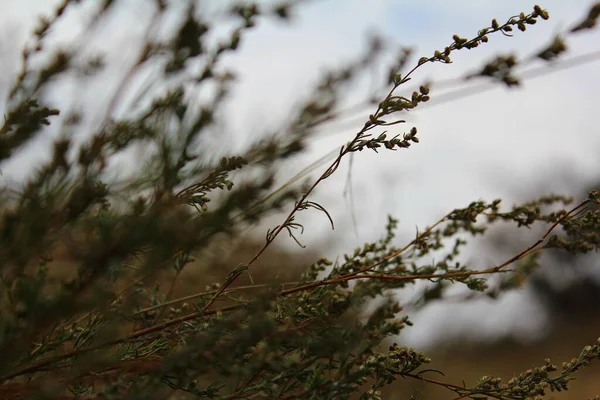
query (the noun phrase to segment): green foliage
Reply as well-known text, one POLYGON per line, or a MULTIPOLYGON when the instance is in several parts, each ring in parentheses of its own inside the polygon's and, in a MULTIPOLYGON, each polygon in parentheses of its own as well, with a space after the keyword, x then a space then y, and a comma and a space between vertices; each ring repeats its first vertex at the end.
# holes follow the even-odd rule
MULTIPOLYGON (((408 97, 398 93, 428 63, 450 63, 452 53, 486 44, 496 32, 507 35, 549 18, 549 13, 538 6, 529 14, 522 13, 501 24, 495 20, 471 39, 454 36, 452 43, 403 72, 410 56, 407 51, 390 70, 390 90, 352 139, 340 148, 331 164, 309 185, 275 187, 277 171, 283 161, 304 151, 316 129, 335 118, 342 91, 376 61, 384 46, 375 39, 366 54, 346 66, 325 74, 310 96, 291 114, 285 133, 262 137, 243 154, 228 154, 215 162, 200 143, 218 125, 220 112, 235 75, 220 66, 220 60, 235 49, 261 18, 290 19, 296 4, 280 3, 269 8, 242 2, 226 12, 209 18, 191 4, 172 38, 149 37, 111 102, 102 123, 88 132, 74 110, 64 118, 49 161, 43 162, 18 190, 3 186, 0 225, 1 290, 0 295, 0 393, 2 398, 102 398, 106 399, 143 398, 290 398, 337 399, 358 395, 364 400, 381 398, 380 390, 401 376, 443 386, 460 398, 485 399, 539 398, 551 391, 565 390, 574 373, 600 356, 599 345, 588 346, 560 370, 547 359, 542 367, 527 370, 507 382, 485 376, 473 386, 449 384, 430 378, 429 358, 417 351, 394 343, 386 349, 382 345, 412 323, 390 294, 422 280, 432 282, 417 304, 444 299, 445 290, 454 282, 494 297, 518 287, 540 265, 539 252, 554 248, 581 255, 600 247, 600 212, 589 207, 600 202, 597 190, 571 209, 564 208, 573 200, 552 194, 502 212, 500 200, 478 201, 452 211, 398 248, 395 232, 399 222, 390 216, 382 238, 358 248, 335 262, 322 258, 306 268, 298 280, 242 283, 283 230, 300 244, 297 234, 305 228, 296 221, 297 213, 311 208, 322 212, 335 225, 326 208, 310 199, 317 187, 336 172, 342 160, 363 150, 402 150, 420 142, 415 127, 397 133, 401 115, 430 100, 430 86, 422 85, 408 97), (465 245, 498 222, 513 223, 517 227, 546 226, 546 233, 524 250, 495 266, 479 269, 457 261, 465 245), (289 210, 280 224, 268 229, 263 246, 248 260, 222 273, 203 263, 218 243, 230 243, 244 231, 283 209, 289 210), (126 84, 145 67, 160 65, 165 77, 142 88, 135 103, 148 105, 141 111, 132 104, 121 118, 115 118, 114 105, 121 101, 126 84), (109 160, 141 143, 149 147, 138 174, 125 182, 111 181, 109 160), (173 300, 175 286, 189 270, 208 277, 206 290, 173 300), (233 18, 235 26, 228 39, 215 45, 207 38, 220 18, 233 18), (210 84, 214 95, 199 107, 192 107, 188 98, 210 84), (76 147, 72 133, 87 134, 85 143, 76 147), (499 285, 488 277, 501 274, 499 285), (66 260, 53 259, 66 250, 66 260), (166 285, 161 277, 174 276, 166 285)), ((30 46, 23 51, 23 69, 12 87, 0 136, 0 161, 15 157, 22 147, 44 133, 44 127, 58 118, 59 112, 42 100, 56 78, 79 68, 92 75, 103 67, 102 56, 81 60, 76 51, 58 50, 46 65, 32 69, 29 58, 42 52, 48 33, 67 9, 79 7, 81 2, 65 0, 52 19, 42 19, 30 46)), ((513 87, 519 83, 513 67, 525 63, 510 55, 500 56, 467 78, 491 79, 513 87)), ((561 56, 567 46, 559 36, 535 55, 546 62, 561 56)), ((597 3, 584 20, 564 35, 594 27, 599 14, 597 3)), ((104 1, 91 21, 98 24, 118 2, 104 1)), ((155 1, 154 24, 173 6, 155 1)))

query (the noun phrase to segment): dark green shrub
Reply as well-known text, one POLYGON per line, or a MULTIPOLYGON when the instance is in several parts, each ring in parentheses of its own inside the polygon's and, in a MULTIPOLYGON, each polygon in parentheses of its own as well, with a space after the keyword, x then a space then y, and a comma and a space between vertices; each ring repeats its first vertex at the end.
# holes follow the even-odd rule
MULTIPOLYGON (((579 254, 599 249, 600 213, 587 207, 600 201, 600 192, 590 192, 588 198, 569 208, 570 198, 552 195, 503 211, 498 200, 473 202, 419 231, 413 241, 397 247, 393 235, 398 221, 390 217, 382 238, 346 254, 338 263, 321 258, 289 281, 252 275, 264 253, 282 233, 296 240, 303 227, 294 219, 297 213, 310 208, 329 214, 310 194, 336 171, 342 159, 361 151, 405 150, 419 141, 416 128, 401 129, 401 116, 430 99, 430 87, 424 84, 407 96, 399 94, 418 71, 432 63, 449 63, 454 52, 474 49, 498 34, 509 35, 548 18, 548 13, 539 7, 500 23, 495 20, 471 38, 454 37, 450 45, 417 60, 411 69, 409 52, 391 70, 388 94, 380 99, 352 139, 341 147, 314 183, 276 187, 275 173, 283 161, 303 152, 317 128, 336 117, 340 91, 360 75, 383 49, 376 39, 368 52, 353 63, 324 75, 311 96, 296 109, 283 133, 260 139, 243 154, 226 155, 216 162, 199 144, 201 139, 218 131, 222 103, 235 79, 218 62, 232 52, 259 18, 288 18, 294 7, 283 3, 269 8, 240 3, 222 17, 233 17, 236 25, 227 41, 215 44, 206 39, 215 22, 202 17, 191 4, 173 38, 150 37, 115 95, 101 124, 90 131, 83 145, 75 145, 75 135, 85 134, 84 114, 62 115, 61 136, 54 141, 51 160, 40 165, 19 189, 4 185, 0 229, 1 291, 0 302, 0 393, 2 398, 92 399, 203 398, 233 399, 278 398, 338 399, 358 395, 362 399, 379 399, 379 389, 401 376, 444 386, 458 398, 512 399, 538 397, 555 390, 565 390, 572 374, 598 357, 600 348, 596 343, 558 369, 549 360, 507 382, 486 376, 473 386, 454 385, 430 378, 429 359, 418 351, 395 344, 383 349, 381 345, 411 323, 388 294, 423 279, 436 283, 423 297, 424 302, 440 298, 448 284, 456 283, 493 296, 517 287, 538 265, 541 250, 560 249, 579 254), (509 256, 502 264, 478 271, 455 261, 468 237, 484 234, 488 226, 499 221, 515 222, 517 228, 546 223, 545 235, 518 254, 509 256), (243 230, 282 210, 281 223, 267 231, 264 243, 241 264, 228 266, 226 273, 213 266, 224 259, 243 230), (147 148, 138 174, 124 182, 110 179, 110 160, 140 144, 147 148), (122 102, 128 83, 148 66, 161 67, 162 79, 149 83, 121 117, 115 117, 115 106, 122 102), (189 269, 206 288, 198 288, 193 296, 174 298, 176 284, 189 269), (212 99, 192 108, 187 93, 211 86, 212 99), (366 318, 358 316, 373 299, 384 299, 366 318), (502 274, 501 284, 488 288, 487 276, 502 274), (431 263, 428 256, 434 251, 444 254, 431 263)), ((57 119, 60 112, 42 99, 56 79, 73 71, 94 75, 103 68, 102 58, 83 59, 77 49, 58 52, 44 65, 33 68, 30 61, 43 52, 46 35, 67 9, 79 7, 79 1, 66 1, 57 10, 54 18, 41 21, 33 41, 23 52, 23 70, 12 87, 0 136, 0 160, 9 160, 57 119)), ((514 68, 522 62, 513 56, 499 56, 471 77, 488 78, 511 87, 520 83, 514 68)), ((546 61, 559 57, 566 47, 559 36, 536 55, 546 61)), ((594 27, 600 8, 597 3, 572 32, 594 27)), ((105 1, 92 22, 97 25, 118 2, 105 1)), ((175 6, 156 0, 156 21, 175 6)))

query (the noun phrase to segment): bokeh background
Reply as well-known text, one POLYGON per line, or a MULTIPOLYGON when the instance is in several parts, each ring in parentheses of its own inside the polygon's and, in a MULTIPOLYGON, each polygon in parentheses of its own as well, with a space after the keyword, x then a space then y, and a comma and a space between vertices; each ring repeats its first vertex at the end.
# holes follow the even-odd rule
MULTIPOLYGON (((559 193, 582 198, 588 189, 600 187, 600 130, 598 123, 600 80, 600 29, 567 37, 568 59, 572 64, 532 62, 521 70, 525 77, 521 86, 510 89, 481 81, 466 82, 460 78, 476 70, 496 54, 516 53, 519 58, 529 57, 585 16, 593 2, 581 0, 548 0, 540 5, 549 11, 551 17, 510 38, 495 35, 486 46, 456 53, 453 64, 427 66, 414 75, 414 83, 433 82, 431 102, 406 115, 407 127, 418 126, 421 142, 406 151, 375 154, 359 153, 348 162, 315 194, 315 199, 329 210, 337 225, 333 232, 324 216, 306 211, 299 219, 307 228, 302 240, 311 255, 325 255, 334 258, 382 235, 388 214, 400 219, 399 244, 413 237, 416 228, 431 224, 449 211, 479 199, 502 198, 507 206, 544 194, 559 193)), ((451 44, 453 33, 468 38, 495 18, 502 22, 521 11, 529 13, 535 3, 521 0, 490 1, 380 0, 314 0, 298 6, 290 24, 264 20, 243 41, 239 52, 226 60, 238 73, 239 81, 228 104, 226 140, 239 150, 263 133, 275 130, 325 69, 344 64, 366 49, 368 35, 379 34, 390 44, 389 59, 396 57, 401 46, 412 47, 416 59, 451 44)), ((432 352, 441 370, 453 370, 447 381, 491 375, 511 377, 513 373, 542 363, 548 355, 556 362, 565 361, 599 336, 598 319, 600 268, 597 254, 575 259, 557 253, 543 257, 544 267, 523 288, 496 299, 438 302, 418 311, 407 308, 415 325, 404 331, 397 341, 432 352)), ((151 15, 147 0, 122 0, 109 20, 95 32, 90 46, 107 52, 109 68, 83 86, 75 79, 62 79, 49 95, 56 107, 90 107, 100 114, 110 105, 108 99, 137 55, 134 49, 144 40, 151 15)), ((342 120, 323 127, 312 143, 309 153, 290 161, 279 173, 282 183, 310 163, 347 142, 372 112, 364 98, 378 92, 385 70, 376 68, 349 93, 344 102, 350 110, 342 120)), ((20 51, 40 15, 50 14, 56 0, 0 0, 0 97, 5 100, 10 83, 20 69, 20 51)), ((530 243, 540 231, 520 232, 510 227, 493 230, 491 238, 471 244, 464 259, 478 269, 500 263, 530 243)), ((54 133, 52 129, 24 150, 18 158, 0 166, 4 182, 22 181, 46 153, 54 133)), ((82 35, 87 20, 84 6, 79 12, 67 14, 64 22, 52 32, 52 43, 59 47, 82 35)), ((582 398, 600 393, 592 384, 599 369, 586 371, 566 398, 582 398)), ((279 238, 277 260, 297 257, 299 250, 291 240, 279 238)), ((204 1, 208 13, 231 5, 229 1, 204 1)), ((225 21, 215 33, 215 41, 230 28, 225 21)), ((448 398, 443 393, 425 391, 425 398, 448 398)), ((415 292, 402 292, 397 296, 408 304, 415 292)), ((266 227, 259 226, 249 236, 261 239, 266 227)), ((131 157, 120 160, 124 171, 134 166, 131 157)), ((6 109, 0 101, 0 113, 6 109)))

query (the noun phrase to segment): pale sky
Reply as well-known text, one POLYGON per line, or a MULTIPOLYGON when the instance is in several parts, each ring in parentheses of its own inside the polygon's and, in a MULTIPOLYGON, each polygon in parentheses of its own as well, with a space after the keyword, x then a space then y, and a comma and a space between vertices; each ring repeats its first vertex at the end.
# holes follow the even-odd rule
MULTIPOLYGON (((432 103, 402 117, 409 123, 398 127, 398 134, 417 125, 421 142, 404 152, 372 154, 363 152, 353 157, 352 180, 357 223, 356 234, 350 219, 351 211, 343 197, 347 163, 314 198, 330 211, 338 227, 332 232, 325 217, 312 212, 298 216, 307 229, 302 242, 315 249, 325 238, 333 243, 326 255, 334 257, 381 236, 388 213, 400 220, 401 244, 413 235, 416 227, 430 224, 452 209, 466 206, 473 200, 503 198, 507 206, 518 200, 525 200, 541 177, 557 176, 559 180, 545 179, 545 192, 569 193, 571 182, 560 179, 564 170, 588 180, 598 176, 600 169, 600 134, 597 120, 600 62, 594 62, 537 79, 527 80, 522 87, 510 91, 502 87, 451 103, 435 106, 436 89, 431 90, 432 103)), ((453 34, 470 37, 496 17, 501 22, 522 11, 529 14, 536 2, 519 0, 490 1, 392 0, 315 0, 301 7, 292 26, 265 21, 245 39, 238 54, 228 61, 237 68, 240 80, 230 104, 233 136, 246 141, 249 133, 257 133, 264 122, 273 127, 326 66, 340 65, 364 48, 366 32, 378 31, 399 45, 414 47, 416 56, 429 55, 451 43, 453 34)), ((524 340, 535 336, 548 321, 527 290, 508 294, 499 301, 434 306, 413 317, 415 326, 402 332, 403 339, 413 345, 421 345, 456 334, 467 334, 476 323, 478 335, 494 337, 510 333, 524 340)), ((549 10, 550 18, 509 39, 496 34, 486 46, 455 54, 452 66, 426 66, 413 76, 415 83, 453 78, 474 70, 498 52, 530 55, 584 16, 593 1, 571 0, 549 0, 539 5, 549 10)), ((0 69, 15 74, 19 65, 15 62, 36 14, 50 10, 54 0, 0 0, 2 11, 0 15, 0 69)), ((98 47, 105 49, 132 47, 141 40, 148 14, 142 0, 130 0, 98 47)), ((290 163, 289 171, 282 171, 282 177, 290 176, 311 161, 350 140, 371 112, 367 107, 350 120, 357 122, 336 133, 317 139, 312 154, 290 163)), ((85 103, 94 104, 100 92, 115 87, 103 80, 82 88, 67 81, 55 100, 65 107, 76 92, 85 103)), ((600 29, 567 38, 569 57, 600 50, 600 29)), ((31 148, 18 163, 2 166, 3 177, 18 177, 48 144, 43 141, 31 148)), ((118 75, 121 67, 136 54, 121 50, 112 55, 118 66, 108 70, 106 79, 118 75)), ((74 15, 57 35, 68 40, 81 29, 74 15)), ((480 255, 472 257, 486 267, 500 262, 513 254, 498 258, 480 255)), ((5 96, 7 75, 0 76, 0 95, 5 96)), ((355 93, 348 100, 349 105, 359 100, 355 93)))

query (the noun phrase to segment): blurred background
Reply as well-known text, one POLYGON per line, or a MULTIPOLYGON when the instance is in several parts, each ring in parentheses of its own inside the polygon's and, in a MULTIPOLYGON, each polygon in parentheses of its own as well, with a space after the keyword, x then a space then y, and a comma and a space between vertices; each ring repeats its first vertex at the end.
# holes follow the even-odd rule
MULTIPOLYGON (((407 97, 421 83, 432 82, 431 101, 406 115, 407 125, 398 127, 398 134, 416 125, 421 142, 404 152, 356 153, 313 197, 331 213, 337 228, 332 231, 326 217, 309 211, 298 216, 307 229, 301 239, 308 250, 298 249, 292 240, 279 238, 277 251, 270 255, 273 266, 302 255, 308 263, 323 255, 333 259, 382 235, 388 214, 400 220, 399 246, 414 237, 416 227, 428 226, 453 209, 466 206, 472 201, 502 198, 506 207, 549 193, 567 194, 581 200, 589 190, 600 186, 600 130, 598 123, 600 80, 600 28, 567 37, 568 54, 555 65, 534 61, 522 69, 523 84, 515 88, 460 79, 498 54, 514 53, 520 58, 530 57, 585 16, 593 2, 548 0, 539 5, 548 10, 551 17, 510 38, 495 34, 484 47, 455 53, 452 65, 427 65, 412 76, 414 85, 404 89, 407 97)), ((236 149, 242 149, 265 132, 274 131, 326 68, 342 65, 367 48, 369 35, 380 34, 391 47, 383 57, 393 61, 404 46, 414 49, 412 62, 452 43, 452 34, 470 38, 495 18, 502 22, 522 11, 528 14, 536 3, 524 0, 443 2, 431 0, 313 0, 298 6, 290 24, 265 20, 241 42, 240 51, 226 59, 240 78, 227 105, 227 131, 223 133, 236 149)), ((431 367, 453 372, 443 380, 475 379, 487 374, 509 378, 514 373, 541 364, 547 356, 559 364, 577 354, 585 344, 593 344, 600 333, 597 316, 600 303, 600 267, 597 254, 575 259, 561 253, 547 253, 542 258, 543 266, 524 287, 493 300, 489 298, 436 302, 422 309, 405 307, 415 325, 403 332, 398 342, 426 350, 436 361, 431 367)), ((110 19, 90 37, 90 46, 106 51, 109 66, 83 86, 77 79, 62 79, 48 96, 57 108, 89 107, 100 112, 111 106, 108 100, 137 54, 134 50, 144 39, 151 16, 147 0, 127 0, 116 6, 110 19)), ((323 126, 306 155, 292 159, 280 173, 280 182, 349 141, 374 109, 365 99, 381 93, 384 69, 375 67, 345 98, 342 119, 323 126)), ((20 66, 20 53, 40 15, 48 15, 58 2, 47 0, 0 0, 0 95, 4 101, 20 66)), ((486 238, 472 243, 464 257, 473 268, 485 268, 503 262, 538 238, 542 231, 499 227, 486 238)), ((52 129, 21 152, 19 157, 1 166, 3 182, 23 180, 46 154, 53 136, 52 129)), ((59 47, 82 35, 87 24, 85 5, 76 13, 70 13, 52 34, 52 43, 59 47)), ((600 369, 585 370, 567 398, 583 398, 599 394, 592 382, 600 369)), ((237 258, 261 240, 272 221, 250 233, 237 258)), ((217 12, 233 2, 212 0, 203 2, 207 12, 217 12)), ((425 285, 397 295, 404 305, 425 285)), ((425 398, 448 398, 444 393, 425 387, 425 398)), ((131 155, 119 161, 125 171, 135 163, 131 155)), ((214 33, 216 39, 230 28, 225 21, 214 33)), ((405 392, 394 388, 387 395, 405 392)), ((222 141, 214 140, 214 152, 222 141)))

